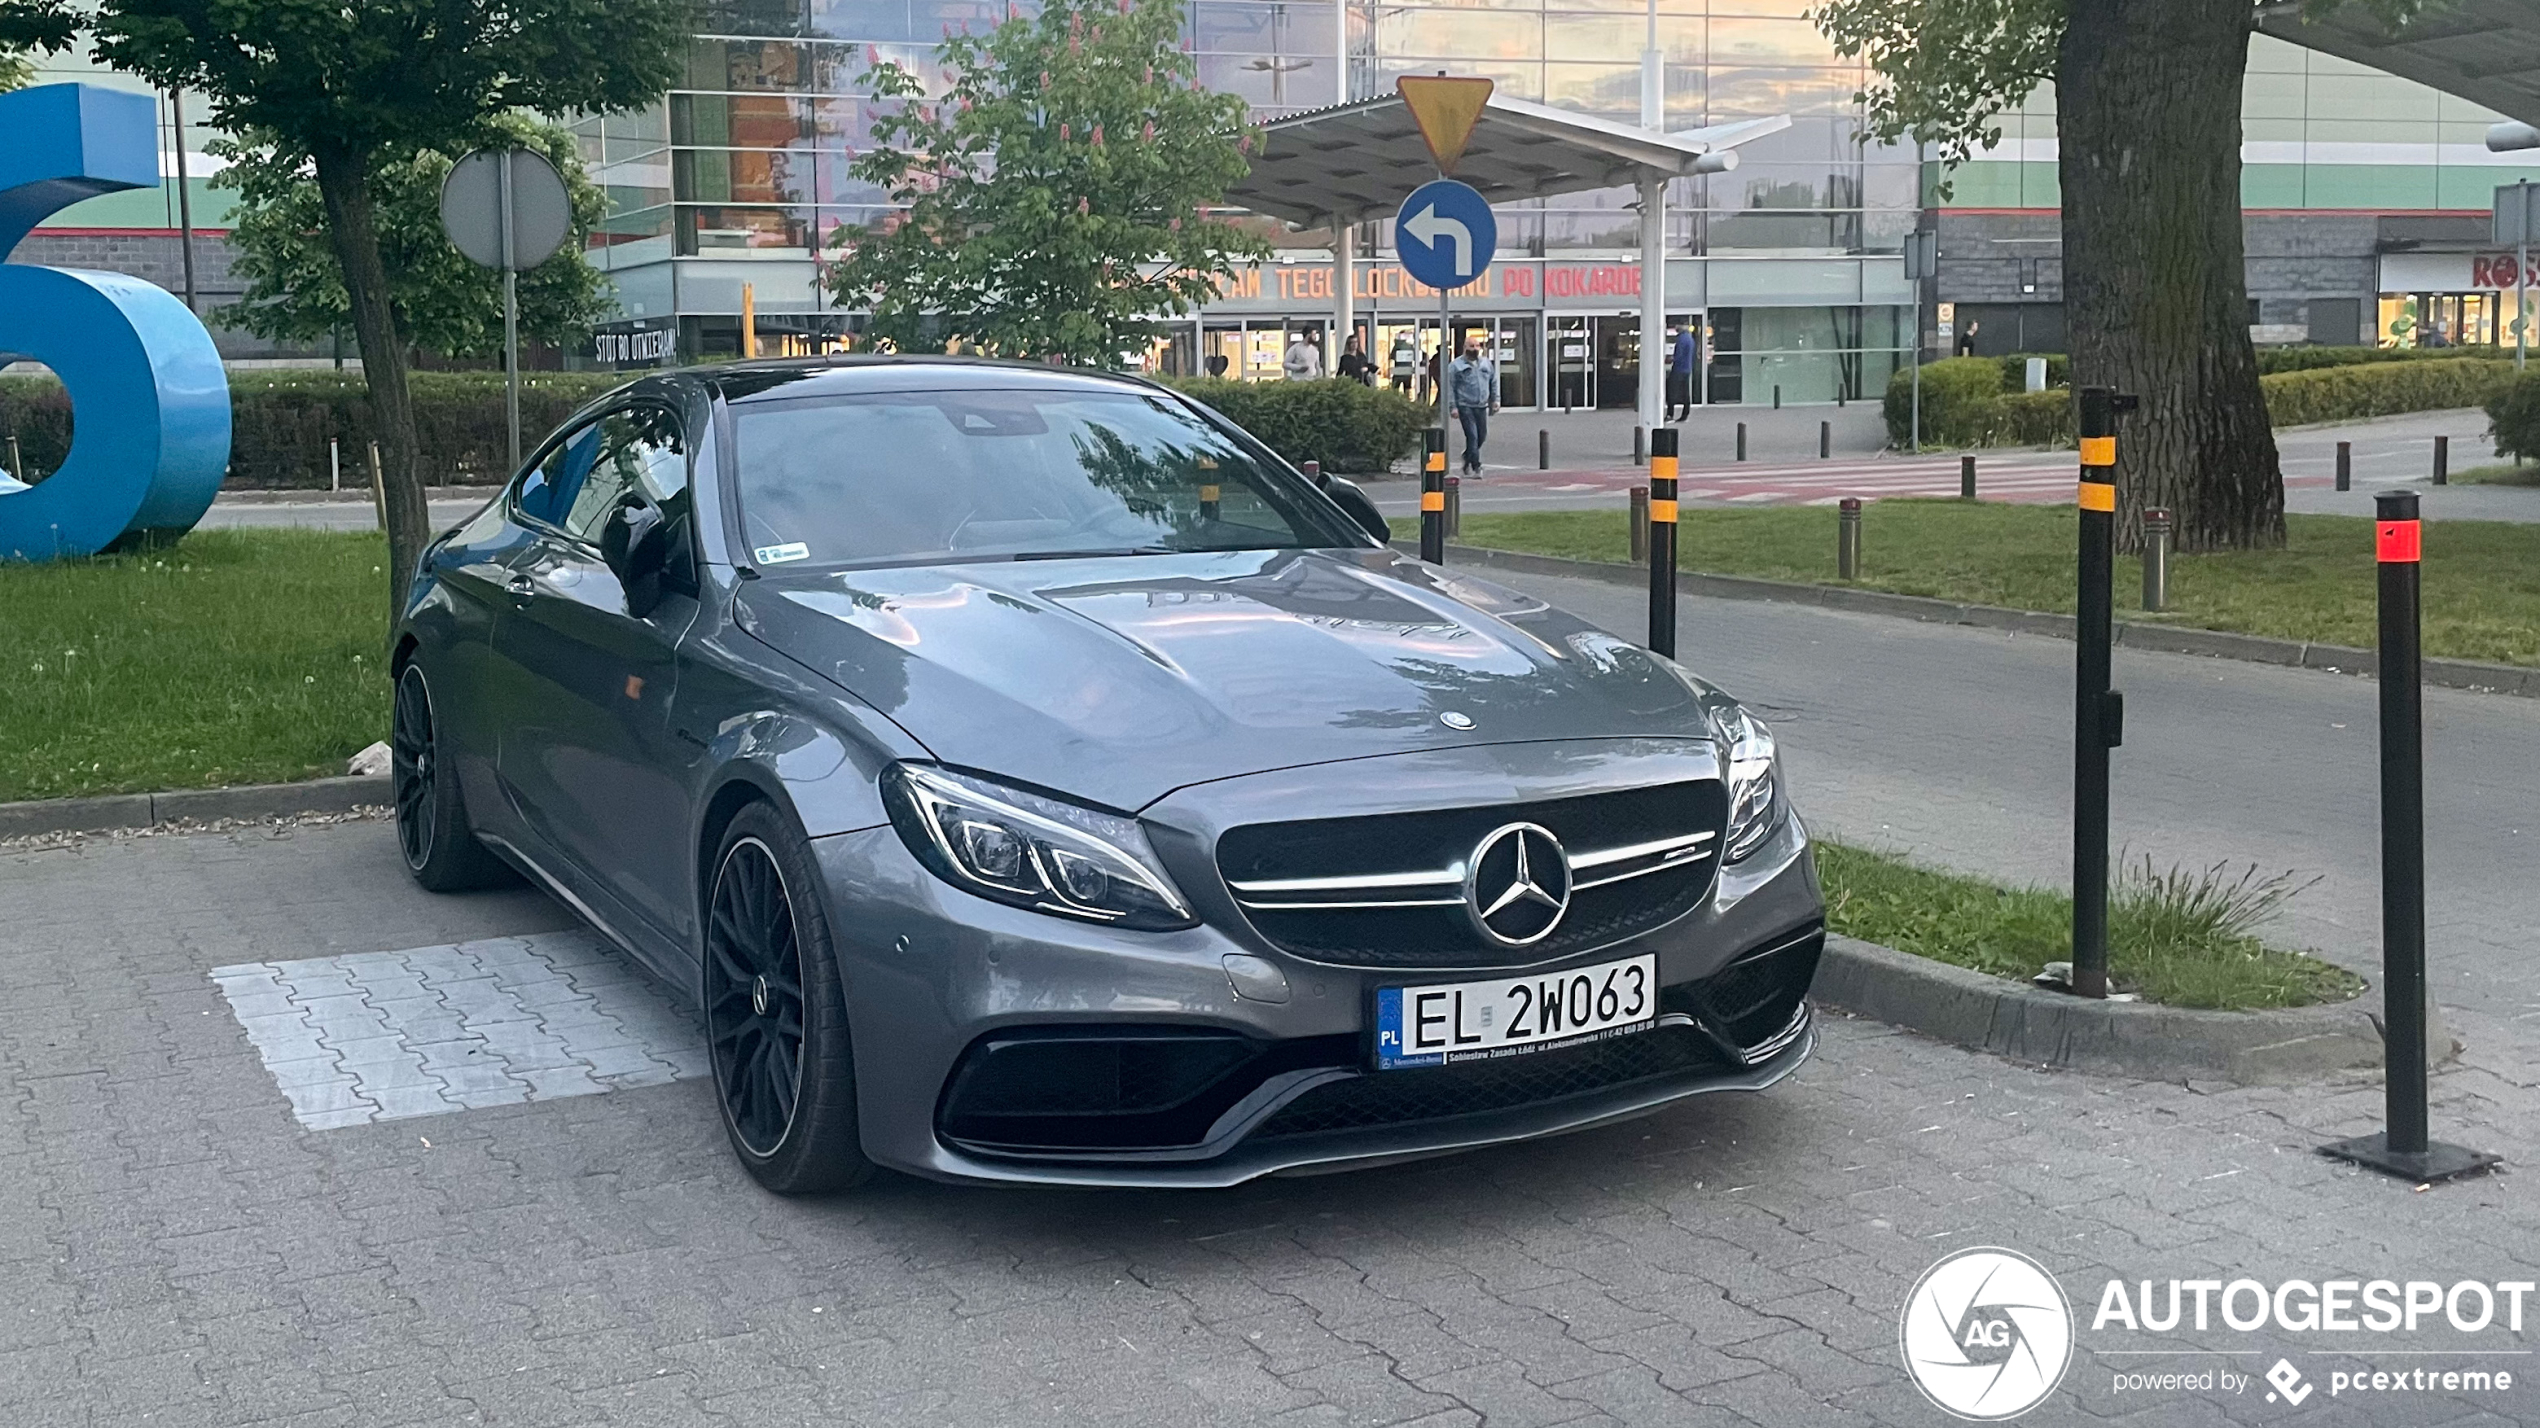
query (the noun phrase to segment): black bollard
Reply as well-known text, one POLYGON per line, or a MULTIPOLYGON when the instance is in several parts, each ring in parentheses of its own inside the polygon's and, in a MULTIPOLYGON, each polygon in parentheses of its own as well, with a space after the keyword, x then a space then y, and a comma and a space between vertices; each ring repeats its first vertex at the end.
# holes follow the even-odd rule
POLYGON ((1538 470, 1551 470, 1551 442, 1549 429, 1539 429, 1538 438, 1538 470))
POLYGON ((2351 491, 2352 477, 2352 459, 2351 442, 2340 441, 2335 444, 2335 490, 2342 492, 2351 491))
POLYGON ((2433 459, 2431 474, 2431 484, 2438 486, 2448 485, 2448 435, 2437 435, 2434 439, 2433 459))
POLYGON ((1646 485, 1635 485, 1629 489, 1629 555, 1632 562, 1641 563, 1648 559, 1649 545, 1649 510, 1650 490, 1646 485))
POLYGON ((1977 499, 1977 474, 1976 457, 1972 455, 1963 455, 1961 459, 1960 476, 1960 496, 1962 500, 1971 501, 1977 499))
POLYGON ((2420 638, 2421 532, 2416 492, 2386 492, 2376 496, 2376 551, 2378 564, 2380 745, 2386 1131, 2322 1146, 2322 1153, 2412 1181, 2431 1182, 2491 1168, 2501 1157, 2429 1140, 2422 766, 2422 702, 2420 638))
POLYGON ((1739 462, 1745 462, 1748 458, 1747 424, 1740 422, 1736 424, 1735 443, 1735 459, 1739 462))
POLYGON ((1446 467, 1446 432, 1442 426, 1433 426, 1424 431, 1424 450, 1421 499, 1420 558, 1433 563, 1443 563, 1445 501, 1444 482, 1446 467))
POLYGON ((1831 454, 1831 422, 1820 421, 1820 459, 1829 459, 1831 454))
POLYGON ((1675 572, 1677 553, 1678 489, 1678 431, 1664 427, 1653 434, 1649 499, 1649 546, 1650 596, 1648 648, 1671 659, 1676 653, 1676 605, 1675 572))
POLYGON ((1633 440, 1632 465, 1641 466, 1646 464, 1647 457, 1648 429, 1637 424, 1634 429, 1633 440))
POLYGON ((2109 751, 2121 742, 2122 699, 2111 686, 2113 627, 2113 549, 2117 394, 2106 387, 2084 387, 2078 395, 2078 424, 2080 456, 2075 740, 2072 991, 2085 997, 2104 998, 2108 991, 2107 911, 2109 819, 2109 751))

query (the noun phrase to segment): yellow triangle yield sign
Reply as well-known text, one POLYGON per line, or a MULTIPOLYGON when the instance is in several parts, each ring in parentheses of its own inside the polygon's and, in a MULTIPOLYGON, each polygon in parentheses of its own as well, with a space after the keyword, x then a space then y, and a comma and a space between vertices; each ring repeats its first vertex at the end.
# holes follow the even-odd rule
POLYGON ((1489 78, 1405 75, 1397 78, 1397 86, 1442 174, 1451 174, 1464 151, 1479 116, 1495 87, 1489 78))

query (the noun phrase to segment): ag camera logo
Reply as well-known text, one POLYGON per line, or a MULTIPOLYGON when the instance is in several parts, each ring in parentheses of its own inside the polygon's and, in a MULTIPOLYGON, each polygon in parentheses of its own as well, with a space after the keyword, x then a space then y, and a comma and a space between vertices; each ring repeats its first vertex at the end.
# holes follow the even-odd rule
POLYGON ((1900 1341, 1907 1372, 1924 1395, 1945 1412, 1967 1420, 1996 1421, 2018 1417, 2041 1402, 2057 1387, 2071 1359, 2074 1331, 2069 1303, 2055 1280, 2040 1264, 2012 1250, 1977 1246, 1948 1255, 1926 1271, 1908 1295, 1901 1318, 1900 1341))

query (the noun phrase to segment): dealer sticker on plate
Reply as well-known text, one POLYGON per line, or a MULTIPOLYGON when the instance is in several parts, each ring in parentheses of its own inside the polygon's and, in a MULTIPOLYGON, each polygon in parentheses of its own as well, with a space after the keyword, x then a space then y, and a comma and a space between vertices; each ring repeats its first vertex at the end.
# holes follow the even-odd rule
POLYGON ((1658 992, 1654 954, 1581 968, 1447 984, 1381 988, 1377 995, 1375 1061, 1379 1070, 1429 1066, 1518 1055, 1643 1031, 1655 1023, 1658 992))

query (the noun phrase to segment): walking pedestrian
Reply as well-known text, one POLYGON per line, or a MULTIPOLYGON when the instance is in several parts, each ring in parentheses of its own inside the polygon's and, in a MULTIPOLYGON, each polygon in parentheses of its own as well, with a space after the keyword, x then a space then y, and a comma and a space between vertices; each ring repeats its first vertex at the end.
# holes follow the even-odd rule
POLYGON ((1323 375, 1321 351, 1309 338, 1304 328, 1296 329, 1283 357, 1284 376, 1291 381, 1313 380, 1323 375))
POLYGON ((1495 365, 1483 357, 1479 340, 1468 336, 1462 355, 1451 365, 1449 398, 1464 433, 1463 472, 1478 476, 1482 470, 1481 450, 1487 435, 1487 417, 1498 409, 1499 380, 1495 365))
POLYGON ((1671 415, 1665 418, 1671 421, 1689 420, 1698 351, 1698 344, 1689 325, 1677 327, 1671 344, 1667 374, 1667 399, 1671 415))
POLYGON ((1338 363, 1338 375, 1347 380, 1370 386, 1374 385, 1373 366, 1364 352, 1361 337, 1354 332, 1348 339, 1338 363))
POLYGON ((1391 384, 1394 390, 1408 397, 1411 393, 1418 364, 1416 339, 1410 331, 1406 330, 1397 334, 1391 353, 1391 384))

